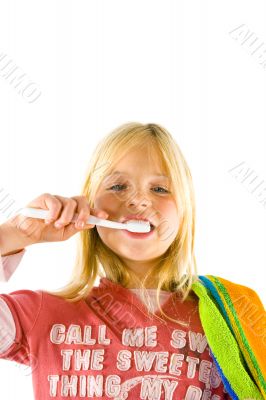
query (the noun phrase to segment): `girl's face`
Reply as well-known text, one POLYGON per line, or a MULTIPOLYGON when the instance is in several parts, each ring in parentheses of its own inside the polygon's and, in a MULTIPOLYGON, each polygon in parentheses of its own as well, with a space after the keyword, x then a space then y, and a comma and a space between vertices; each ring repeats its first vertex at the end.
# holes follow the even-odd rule
POLYGON ((178 219, 177 210, 173 195, 171 192, 171 177, 156 176, 157 174, 162 175, 167 175, 162 167, 160 158, 156 152, 154 152, 151 160, 147 157, 147 149, 143 148, 129 153, 116 164, 111 176, 105 177, 97 192, 94 204, 94 207, 106 211, 109 215, 108 219, 120 222, 129 214, 149 219, 155 227, 151 235, 144 238, 138 238, 132 237, 124 230, 96 226, 99 235, 104 243, 123 260, 126 265, 140 275, 144 275, 148 268, 155 266, 174 240, 178 231, 178 219), (119 171, 119 173, 114 174, 115 171, 119 171))

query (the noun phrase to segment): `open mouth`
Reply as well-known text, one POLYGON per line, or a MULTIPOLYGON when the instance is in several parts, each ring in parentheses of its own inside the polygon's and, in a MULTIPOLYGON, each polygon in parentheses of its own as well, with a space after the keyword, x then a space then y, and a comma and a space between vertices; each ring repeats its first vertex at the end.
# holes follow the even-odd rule
POLYGON ((150 228, 149 232, 150 232, 156 229, 156 226, 151 223, 152 222, 147 219, 137 218, 136 219, 134 218, 126 219, 128 218, 123 218, 123 219, 119 221, 123 223, 131 221, 142 223, 146 222, 145 223, 149 222, 150 228))
POLYGON ((151 230, 154 230, 155 228, 155 227, 151 222, 150 225, 151 230))

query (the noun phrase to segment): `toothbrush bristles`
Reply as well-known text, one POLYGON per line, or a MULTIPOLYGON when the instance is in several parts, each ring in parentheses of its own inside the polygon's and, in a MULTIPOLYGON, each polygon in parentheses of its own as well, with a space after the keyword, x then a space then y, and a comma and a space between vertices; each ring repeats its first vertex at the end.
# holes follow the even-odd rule
POLYGON ((147 221, 140 220, 137 220, 133 221, 127 221, 127 223, 129 226, 127 230, 132 231, 130 232, 142 233, 146 233, 150 231, 151 229, 150 223, 147 221), (142 225, 141 227, 139 226, 142 225))

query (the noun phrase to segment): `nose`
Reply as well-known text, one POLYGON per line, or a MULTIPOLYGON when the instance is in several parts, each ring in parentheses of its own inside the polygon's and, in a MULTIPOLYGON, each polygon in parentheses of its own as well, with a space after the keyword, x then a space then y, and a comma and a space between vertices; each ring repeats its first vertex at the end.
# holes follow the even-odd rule
POLYGON ((130 196, 126 203, 128 207, 137 207, 142 206, 147 207, 151 206, 151 200, 145 195, 139 192, 136 192, 130 196))

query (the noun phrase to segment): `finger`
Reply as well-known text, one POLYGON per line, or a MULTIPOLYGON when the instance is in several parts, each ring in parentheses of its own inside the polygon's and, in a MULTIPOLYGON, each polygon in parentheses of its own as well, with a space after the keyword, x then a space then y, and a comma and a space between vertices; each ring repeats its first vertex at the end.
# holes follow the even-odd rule
POLYGON ((101 218, 106 218, 108 217, 108 213, 102 210, 93 208, 90 208, 89 202, 86 196, 74 196, 73 198, 77 200, 78 204, 77 213, 77 217, 75 223, 76 230, 77 229, 85 229, 89 227, 93 227, 96 225, 94 224, 88 224, 87 222, 91 214, 101 218))
POLYGON ((91 215, 91 211, 88 200, 85 196, 75 196, 72 198, 76 199, 78 205, 77 208, 76 213, 77 211, 77 217, 75 221, 75 228, 78 229, 83 229, 85 226, 89 227, 93 227, 96 225, 94 224, 87 224, 87 221, 90 215, 91 215))
POLYGON ((56 219, 59 214, 62 207, 62 203, 59 198, 50 194, 51 193, 45 193, 33 200, 33 201, 26 206, 31 207, 36 207, 46 209, 49 211, 46 220, 52 221, 52 220, 56 219))
POLYGON ((71 223, 72 220, 78 205, 76 200, 72 198, 63 198, 62 200, 63 204, 63 208, 61 211, 59 218, 55 221, 54 226, 59 229, 63 228, 62 227, 67 225, 71 223))
MULTIPOLYGON (((77 227, 76 224, 72 223, 68 225, 64 227, 63 226, 62 240, 66 240, 78 232, 81 232, 82 230, 91 229, 95 227, 95 224, 87 224, 85 223, 83 227, 81 228, 77 227)), ((100 218, 107 218, 109 214, 102 210, 90 208, 90 213, 89 215, 94 215, 100 218)), ((81 214, 83 219, 84 217, 86 222, 88 217, 88 211, 87 213, 84 207, 83 208, 80 212, 79 215, 81 214)))
POLYGON ((63 198, 59 196, 55 195, 50 195, 48 194, 45 198, 45 203, 49 210, 49 212, 48 216, 45 221, 47 224, 57 220, 61 213, 64 206, 63 198))

